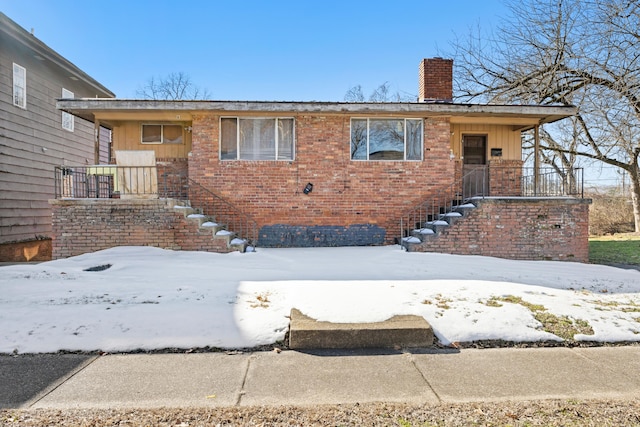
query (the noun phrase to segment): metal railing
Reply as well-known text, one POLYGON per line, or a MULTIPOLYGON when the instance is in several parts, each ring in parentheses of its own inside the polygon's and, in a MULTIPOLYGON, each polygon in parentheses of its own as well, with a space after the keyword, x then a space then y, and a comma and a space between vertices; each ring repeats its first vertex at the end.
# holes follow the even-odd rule
POLYGON ((463 204, 474 198, 481 197, 551 197, 570 196, 583 198, 584 191, 583 168, 577 168, 570 172, 566 171, 558 171, 552 168, 542 168, 537 172, 531 167, 479 166, 469 171, 453 183, 443 187, 432 196, 405 212, 400 219, 400 239, 411 236, 412 230, 421 229, 436 221, 443 220, 443 216, 463 204))
POLYGON ((189 189, 190 198, 196 201, 199 208, 201 208, 204 214, 214 219, 215 222, 222 224, 229 230, 233 231, 241 238, 247 240, 248 245, 255 247, 258 242, 258 226, 257 221, 234 205, 228 201, 194 180, 187 177, 189 189))
POLYGON ((142 197, 158 197, 159 192, 157 171, 155 166, 141 167, 124 167, 113 165, 96 165, 92 166, 70 166, 56 167, 54 171, 55 193, 55 198, 119 198, 123 196, 142 197))

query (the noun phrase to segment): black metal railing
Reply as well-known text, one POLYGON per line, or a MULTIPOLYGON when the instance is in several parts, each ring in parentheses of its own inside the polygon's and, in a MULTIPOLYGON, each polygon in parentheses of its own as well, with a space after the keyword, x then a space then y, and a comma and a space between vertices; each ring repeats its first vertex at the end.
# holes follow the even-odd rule
POLYGON ((187 178, 189 189, 190 198, 194 200, 199 208, 203 210, 203 214, 213 218, 215 222, 224 225, 226 229, 230 230, 236 233, 239 238, 246 240, 249 246, 256 246, 258 242, 258 223, 252 216, 247 214, 237 207, 225 199, 191 178, 187 178))
POLYGON ((135 197, 144 196, 149 197, 158 196, 158 179, 156 167, 152 166, 140 167, 124 167, 113 165, 95 165, 93 166, 68 166, 56 167, 54 171, 55 193, 55 198, 118 198, 122 196, 130 196, 135 197))
POLYGON ((577 168, 570 171, 561 171, 551 168, 542 168, 536 173, 535 169, 529 167, 479 166, 467 170, 462 177, 451 184, 443 187, 432 196, 405 212, 400 219, 400 240, 406 237, 410 237, 413 230, 424 228, 427 224, 442 220, 444 215, 475 198, 494 197, 559 197, 566 196, 584 198, 584 191, 583 168, 577 168))

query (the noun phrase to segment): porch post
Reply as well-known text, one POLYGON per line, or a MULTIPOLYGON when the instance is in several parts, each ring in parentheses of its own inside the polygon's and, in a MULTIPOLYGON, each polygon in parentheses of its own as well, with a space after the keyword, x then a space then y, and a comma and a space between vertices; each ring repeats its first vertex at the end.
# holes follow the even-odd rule
POLYGON ((540 157, 539 153, 540 149, 539 132, 539 124, 536 124, 534 128, 534 196, 538 195, 539 184, 540 168, 540 157))
POLYGON ((94 165, 99 165, 100 163, 100 122, 97 118, 94 123, 94 165))

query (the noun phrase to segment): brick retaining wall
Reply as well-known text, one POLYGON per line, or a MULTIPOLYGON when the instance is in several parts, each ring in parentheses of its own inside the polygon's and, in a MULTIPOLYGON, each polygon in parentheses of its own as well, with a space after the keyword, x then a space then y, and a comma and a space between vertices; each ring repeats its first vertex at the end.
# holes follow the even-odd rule
POLYGON ((588 223, 590 199, 558 198, 486 198, 478 201, 478 207, 470 212, 467 217, 463 218, 431 240, 411 247, 412 251, 434 252, 467 255, 478 255, 527 260, 556 260, 588 262, 589 257, 588 236, 588 223))
POLYGON ((53 259, 63 258, 118 246, 151 246, 168 249, 181 250, 195 250, 215 252, 230 252, 225 240, 212 238, 212 233, 199 232, 197 224, 186 219, 183 214, 172 210, 175 203, 172 199, 156 199, 152 200, 136 199, 75 199, 71 200, 50 200, 53 210, 52 220, 53 232, 53 259))

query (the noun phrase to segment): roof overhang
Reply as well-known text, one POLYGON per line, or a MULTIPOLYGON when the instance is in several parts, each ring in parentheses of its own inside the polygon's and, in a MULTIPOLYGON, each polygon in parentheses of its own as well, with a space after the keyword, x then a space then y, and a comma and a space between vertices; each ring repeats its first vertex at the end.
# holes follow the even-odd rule
POLYGON ((145 120, 190 121, 195 114, 216 113, 226 115, 305 115, 336 115, 390 117, 448 117, 452 123, 474 123, 511 125, 516 130, 525 130, 536 125, 554 122, 575 115, 577 109, 572 106, 498 105, 442 103, 358 103, 332 102, 278 102, 256 101, 174 101, 152 100, 92 99, 57 100, 57 108, 90 121, 100 120, 105 122, 129 120, 145 120))

